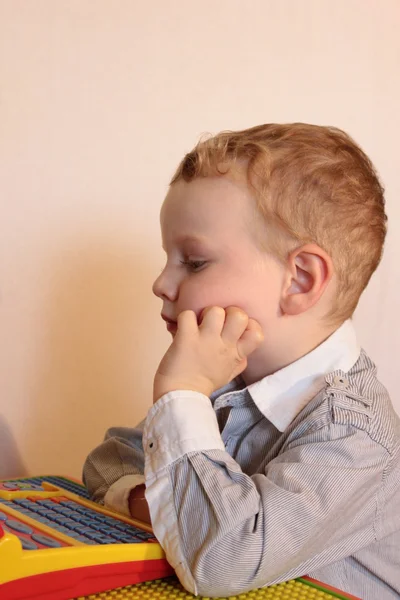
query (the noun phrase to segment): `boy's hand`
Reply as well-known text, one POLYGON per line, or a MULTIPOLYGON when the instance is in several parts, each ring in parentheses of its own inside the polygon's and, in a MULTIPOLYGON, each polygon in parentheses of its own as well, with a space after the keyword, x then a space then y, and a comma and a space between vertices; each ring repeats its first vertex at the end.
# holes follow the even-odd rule
POLYGON ((130 492, 129 501, 129 508, 131 517, 144 523, 151 524, 151 522, 148 505, 144 495, 145 489, 145 484, 136 487, 130 492))
POLYGON ((192 311, 183 311, 178 317, 178 327, 173 342, 164 356, 157 370, 154 381, 154 403, 167 392, 180 389, 198 391, 208 396, 217 389, 228 383, 243 371, 247 365, 247 357, 263 342, 263 335, 260 325, 254 320, 249 318, 243 310, 235 307, 224 309, 220 307, 208 307, 203 312, 201 325, 197 324, 196 314, 192 311))

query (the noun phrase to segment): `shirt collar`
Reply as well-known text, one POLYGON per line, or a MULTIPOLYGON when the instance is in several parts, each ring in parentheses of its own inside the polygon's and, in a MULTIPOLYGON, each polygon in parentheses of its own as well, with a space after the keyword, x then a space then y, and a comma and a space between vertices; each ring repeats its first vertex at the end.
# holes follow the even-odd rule
POLYGON ((352 322, 348 319, 326 340, 314 350, 286 367, 250 385, 247 389, 259 410, 279 431, 283 432, 306 405, 325 386, 325 376, 329 373, 339 370, 345 373, 349 371, 357 361, 360 353, 360 349, 352 322))

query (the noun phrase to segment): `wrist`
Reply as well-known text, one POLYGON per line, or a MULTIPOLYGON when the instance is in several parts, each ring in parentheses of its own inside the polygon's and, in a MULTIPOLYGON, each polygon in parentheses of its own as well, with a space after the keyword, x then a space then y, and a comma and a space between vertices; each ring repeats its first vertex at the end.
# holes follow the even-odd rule
POLYGON ((135 488, 130 492, 129 499, 129 508, 130 516, 134 519, 141 521, 148 524, 151 522, 148 505, 146 499, 144 495, 145 487, 144 485, 140 485, 135 488))
POLYGON ((154 381, 153 392, 153 404, 155 404, 161 397, 170 392, 173 392, 179 390, 187 390, 203 394, 208 397, 210 396, 213 391, 213 387, 211 382, 199 380, 195 381, 190 379, 185 380, 183 379, 178 380, 174 379, 160 378, 156 376, 154 381))

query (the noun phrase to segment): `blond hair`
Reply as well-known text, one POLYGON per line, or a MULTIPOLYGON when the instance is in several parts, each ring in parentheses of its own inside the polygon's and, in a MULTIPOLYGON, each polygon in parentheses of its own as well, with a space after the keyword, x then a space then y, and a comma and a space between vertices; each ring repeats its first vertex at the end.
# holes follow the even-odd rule
POLYGON ((189 182, 197 177, 226 175, 231 169, 245 165, 248 183, 253 189, 257 199, 258 207, 268 226, 280 233, 268 249, 281 259, 285 259, 294 248, 305 243, 315 242, 331 256, 337 277, 337 292, 335 305, 328 316, 340 323, 353 314, 361 294, 380 261, 386 232, 386 217, 384 207, 384 192, 371 161, 355 142, 341 129, 299 123, 289 124, 267 124, 236 132, 224 132, 199 142, 193 150, 184 157, 171 181, 171 185, 181 179, 189 182))

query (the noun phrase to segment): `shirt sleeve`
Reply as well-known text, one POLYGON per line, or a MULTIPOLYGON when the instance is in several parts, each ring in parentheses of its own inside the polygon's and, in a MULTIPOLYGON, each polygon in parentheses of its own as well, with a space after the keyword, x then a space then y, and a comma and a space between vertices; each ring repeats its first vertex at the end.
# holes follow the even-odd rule
POLYGON ((136 486, 144 483, 144 457, 142 439, 144 421, 135 428, 112 428, 107 431, 104 441, 90 453, 85 462, 83 469, 83 480, 89 492, 91 499, 112 509, 129 516, 129 493, 136 486))
POLYGON ((277 457, 256 475, 248 476, 224 449, 214 412, 208 398, 197 393, 180 391, 166 394, 149 410, 144 430, 146 494, 154 531, 184 587, 193 593, 206 596, 233 595, 300 576, 353 554, 375 540, 379 492, 388 458, 387 451, 364 431, 349 423, 330 422, 289 438, 277 457))

